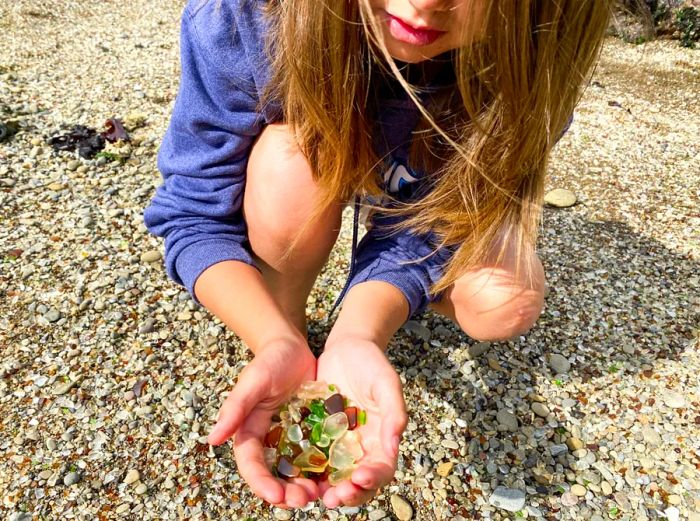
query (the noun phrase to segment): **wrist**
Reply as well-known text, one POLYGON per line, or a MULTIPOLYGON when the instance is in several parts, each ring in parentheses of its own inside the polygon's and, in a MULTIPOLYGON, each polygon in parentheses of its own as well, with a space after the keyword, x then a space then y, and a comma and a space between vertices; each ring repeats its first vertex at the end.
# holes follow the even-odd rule
POLYGON ((385 350, 391 338, 406 319, 408 312, 408 303, 405 296, 397 287, 382 281, 367 281, 352 287, 344 301, 337 320, 328 338, 328 342, 333 344, 344 339, 350 339, 369 342, 385 350))

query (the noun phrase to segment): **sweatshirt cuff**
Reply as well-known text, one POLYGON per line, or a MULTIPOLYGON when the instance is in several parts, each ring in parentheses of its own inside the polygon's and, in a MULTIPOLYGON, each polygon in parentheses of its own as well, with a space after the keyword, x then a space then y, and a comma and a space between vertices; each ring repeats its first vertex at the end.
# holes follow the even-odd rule
POLYGON ((194 291, 195 284, 200 275, 211 266, 220 262, 232 260, 243 262, 257 268, 249 252, 238 241, 214 239, 192 243, 180 251, 175 262, 175 269, 184 286, 198 305, 202 305, 197 298, 194 291))
POLYGON ((405 320, 409 320, 413 315, 424 310, 428 304, 429 281, 424 281, 420 273, 413 273, 413 271, 420 270, 420 268, 408 268, 409 265, 399 267, 395 266, 392 267, 380 259, 376 259, 368 265, 362 268, 353 276, 352 281, 348 287, 348 291, 354 286, 362 282, 375 281, 380 281, 388 283, 400 290, 406 299, 409 307, 408 315, 405 320))

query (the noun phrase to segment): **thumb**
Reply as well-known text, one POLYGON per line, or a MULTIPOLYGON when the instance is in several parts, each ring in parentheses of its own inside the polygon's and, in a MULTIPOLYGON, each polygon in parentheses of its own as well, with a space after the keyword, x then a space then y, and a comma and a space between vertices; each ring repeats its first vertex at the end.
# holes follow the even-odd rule
POLYGON ((208 437, 208 442, 212 445, 220 445, 230 438, 238 430, 245 419, 259 402, 267 396, 267 392, 270 388, 269 381, 269 374, 264 370, 260 370, 254 359, 242 372, 237 383, 229 393, 219 412, 217 422, 208 437))
POLYGON ((393 461, 398 457, 400 439, 407 424, 407 416, 405 402, 403 396, 401 382, 393 368, 390 373, 376 380, 375 388, 373 393, 381 415, 380 435, 383 448, 388 458, 393 461))

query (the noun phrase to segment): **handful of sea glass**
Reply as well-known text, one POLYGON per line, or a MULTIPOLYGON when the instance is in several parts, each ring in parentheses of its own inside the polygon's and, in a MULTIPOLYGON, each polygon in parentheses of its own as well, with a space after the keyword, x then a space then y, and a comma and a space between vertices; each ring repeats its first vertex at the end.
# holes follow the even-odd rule
POLYGON ((366 412, 353 405, 337 389, 334 385, 316 381, 309 381, 302 384, 297 393, 273 418, 273 422, 264 440, 264 450, 265 462, 274 475, 285 478, 305 477, 318 481, 328 480, 331 486, 349 478, 363 454, 359 432, 354 429, 366 422, 366 412))

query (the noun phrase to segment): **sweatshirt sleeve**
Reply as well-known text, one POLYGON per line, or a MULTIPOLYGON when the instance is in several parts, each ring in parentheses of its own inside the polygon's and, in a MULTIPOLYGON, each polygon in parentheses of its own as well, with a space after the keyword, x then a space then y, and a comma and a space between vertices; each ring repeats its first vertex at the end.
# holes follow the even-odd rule
POLYGON ((347 290, 360 283, 370 281, 383 281, 395 286, 404 294, 409 306, 409 312, 406 319, 425 310, 429 303, 439 298, 433 299, 429 298, 429 290, 442 276, 444 266, 451 258, 453 250, 449 248, 436 249, 433 234, 423 235, 416 234, 409 230, 403 230, 392 234, 386 229, 388 224, 395 222, 397 218, 375 215, 372 221, 372 226, 359 243, 357 248, 354 273, 347 290))
POLYGON ((251 255, 246 248, 247 234, 242 212, 242 205, 247 161, 253 141, 262 130, 263 118, 256 110, 257 98, 254 77, 244 48, 243 35, 231 31, 222 36, 223 29, 217 32, 204 27, 199 33, 195 14, 186 9, 182 17, 181 34, 181 81, 169 126, 158 154, 158 167, 164 179, 144 213, 144 222, 150 232, 165 239, 165 264, 168 277, 186 288, 198 304, 194 291, 195 282, 203 271, 220 261, 235 260, 254 265, 251 255))

